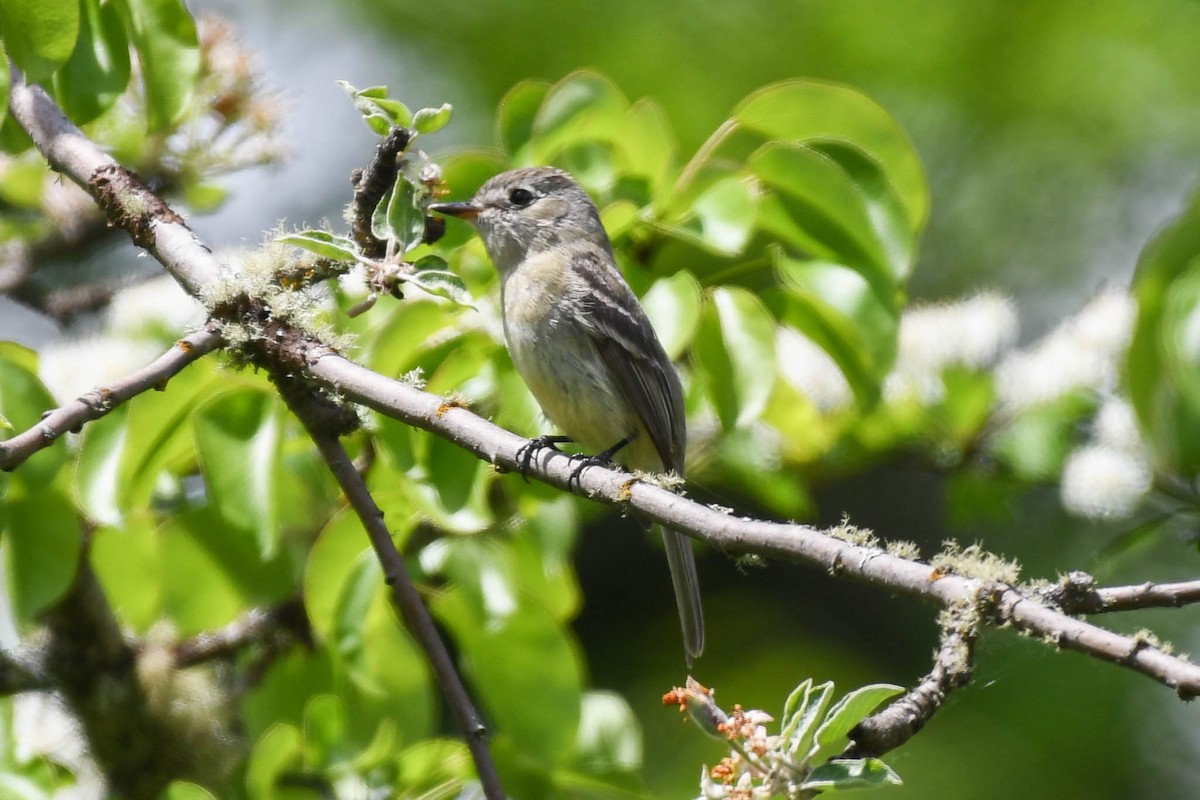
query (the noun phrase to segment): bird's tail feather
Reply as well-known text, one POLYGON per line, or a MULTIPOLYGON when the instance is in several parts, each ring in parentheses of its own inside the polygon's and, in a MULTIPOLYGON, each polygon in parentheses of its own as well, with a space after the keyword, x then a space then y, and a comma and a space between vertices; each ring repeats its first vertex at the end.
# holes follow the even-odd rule
POLYGON ((680 618, 687 664, 690 669, 693 660, 702 654, 705 642, 705 630, 699 583, 690 539, 675 531, 664 527, 662 531, 668 563, 680 618))

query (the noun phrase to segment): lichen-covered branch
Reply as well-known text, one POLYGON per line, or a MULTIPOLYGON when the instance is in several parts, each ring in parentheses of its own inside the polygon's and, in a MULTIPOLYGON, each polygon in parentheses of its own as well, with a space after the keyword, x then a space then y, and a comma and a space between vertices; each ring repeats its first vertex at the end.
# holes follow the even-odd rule
POLYGON ((941 707, 950 692, 967 684, 971 679, 975 643, 978 633, 978 623, 972 604, 944 611, 941 638, 931 671, 919 681, 915 687, 880 711, 863 720, 849 734, 850 744, 840 757, 849 758, 878 757, 901 746, 919 732, 941 707))
POLYGON ((1046 588, 1040 596, 1069 613, 1080 614, 1094 614, 1119 612, 1151 608, 1178 608, 1200 602, 1200 580, 1161 584, 1149 582, 1134 585, 1110 587, 1097 587, 1095 579, 1087 573, 1076 571, 1063 576, 1059 582, 1046 588))

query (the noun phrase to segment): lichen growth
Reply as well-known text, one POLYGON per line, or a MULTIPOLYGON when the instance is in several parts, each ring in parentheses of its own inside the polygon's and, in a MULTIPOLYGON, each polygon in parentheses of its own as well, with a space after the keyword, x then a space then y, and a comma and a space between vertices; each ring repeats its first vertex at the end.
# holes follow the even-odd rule
POLYGON ((334 307, 327 289, 322 285, 300 285, 290 277, 317 268, 317 256, 277 242, 277 230, 257 249, 227 259, 217 279, 209 283, 201 293, 200 300, 220 324, 230 361, 236 368, 252 364, 260 367, 263 352, 285 340, 312 342, 342 353, 354 346, 354 337, 336 329, 330 320, 334 307), (291 330, 286 337, 279 331, 279 323, 291 330), (281 342, 267 341, 273 329, 281 342))
POLYGON ((920 547, 914 542, 906 540, 896 540, 887 542, 885 546, 886 553, 894 557, 914 561, 920 559, 920 547))
POLYGON ((880 539, 869 529, 861 528, 850 523, 848 516, 843 516, 840 523, 826 531, 827 535, 857 546, 873 549, 879 549, 880 539))
POLYGON ((996 582, 1008 584, 1015 584, 1019 581, 1020 567, 1016 561, 1009 560, 985 550, 977 543, 964 548, 955 540, 943 541, 943 549, 931 559, 931 564, 937 572, 963 576, 987 582, 996 582))
POLYGON ((1141 645, 1152 647, 1161 651, 1166 654, 1171 655, 1174 651, 1174 645, 1168 641, 1162 640, 1153 632, 1149 629, 1143 628, 1134 633, 1132 637, 1135 641, 1141 645))

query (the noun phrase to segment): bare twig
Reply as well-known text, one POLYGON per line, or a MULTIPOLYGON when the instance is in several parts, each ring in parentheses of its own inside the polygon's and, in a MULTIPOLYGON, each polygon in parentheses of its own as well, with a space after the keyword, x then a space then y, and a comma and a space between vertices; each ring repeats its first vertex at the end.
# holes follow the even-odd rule
POLYGON ((471 751, 485 796, 491 800, 503 800, 505 795, 486 743, 486 729, 456 670, 454 663, 406 569, 402 558, 396 548, 383 516, 351 459, 337 437, 324 431, 300 403, 290 402, 290 406, 305 426, 363 525, 384 571, 385 580, 390 589, 391 601, 426 654, 435 675, 471 751))
POLYGON ((162 389, 170 379, 185 367, 218 347, 222 341, 215 326, 211 323, 204 328, 180 340, 160 357, 146 367, 107 386, 94 389, 71 402, 46 414, 37 425, 0 443, 0 470, 12 470, 38 451, 52 444, 65 433, 78 430, 83 423, 100 418, 131 398, 150 389, 162 389))

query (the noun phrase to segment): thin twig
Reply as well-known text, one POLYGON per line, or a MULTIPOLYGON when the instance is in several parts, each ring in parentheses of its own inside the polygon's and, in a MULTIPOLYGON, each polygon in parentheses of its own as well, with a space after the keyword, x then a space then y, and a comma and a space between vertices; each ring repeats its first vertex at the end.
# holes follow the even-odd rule
POLYGON ((424 651, 473 757, 482 789, 489 800, 503 800, 505 795, 486 742, 486 728, 457 672, 454 663, 395 546, 380 510, 357 469, 336 435, 327 434, 301 404, 290 402, 290 407, 304 425, 363 525, 384 571, 385 580, 390 589, 391 601, 424 651))
POLYGON ((1200 580, 1161 584, 1150 582, 1133 585, 1110 587, 1097 587, 1095 578, 1086 572, 1074 571, 1060 578, 1058 582, 1039 591, 1037 596, 1045 602, 1071 614, 1090 614, 1111 613, 1153 608, 1179 608, 1195 603, 1200 603, 1200 580))
POLYGON ((0 443, 0 470, 10 471, 21 464, 36 452, 51 445, 67 432, 76 431, 86 422, 100 418, 131 398, 145 391, 164 388, 168 380, 188 365, 220 346, 221 338, 216 326, 211 323, 202 329, 180 340, 161 356, 141 370, 86 393, 80 397, 46 414, 38 424, 0 443))
POLYGON ((1177 608, 1190 604, 1200 602, 1200 579, 1178 583, 1160 584, 1149 582, 1137 585, 1102 588, 1095 591, 1102 603, 1101 612, 1111 612, 1150 608, 1177 608))

